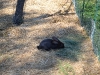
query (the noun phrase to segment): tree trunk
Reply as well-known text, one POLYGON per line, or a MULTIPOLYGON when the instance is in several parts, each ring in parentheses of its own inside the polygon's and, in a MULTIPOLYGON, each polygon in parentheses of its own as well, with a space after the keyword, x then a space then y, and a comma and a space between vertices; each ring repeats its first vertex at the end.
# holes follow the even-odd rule
POLYGON ((23 11, 25 0, 17 0, 17 2, 15 14, 13 17, 13 24, 20 25, 23 23, 23 11))

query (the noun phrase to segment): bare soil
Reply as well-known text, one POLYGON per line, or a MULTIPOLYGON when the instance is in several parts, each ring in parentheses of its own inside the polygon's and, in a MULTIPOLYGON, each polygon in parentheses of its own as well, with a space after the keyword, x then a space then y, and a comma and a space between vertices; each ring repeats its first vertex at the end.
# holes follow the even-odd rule
POLYGON ((24 9, 25 14, 24 15, 24 22, 23 24, 19 26, 15 26, 12 22, 12 18, 14 14, 16 4, 16 0, 1 0, 0 3, 0 75, 100 75, 100 64, 93 50, 91 40, 86 31, 85 28, 81 26, 77 15, 76 14, 73 4, 71 7, 69 11, 70 12, 65 12, 68 8, 70 5, 71 1, 69 0, 68 1, 64 0, 26 0, 25 6, 24 9), (66 48, 62 49, 47 51, 42 51, 37 49, 37 46, 43 39, 48 38, 52 38, 50 37, 55 36, 58 38, 64 43, 66 48), (67 66, 67 67, 64 66, 68 65, 67 66))

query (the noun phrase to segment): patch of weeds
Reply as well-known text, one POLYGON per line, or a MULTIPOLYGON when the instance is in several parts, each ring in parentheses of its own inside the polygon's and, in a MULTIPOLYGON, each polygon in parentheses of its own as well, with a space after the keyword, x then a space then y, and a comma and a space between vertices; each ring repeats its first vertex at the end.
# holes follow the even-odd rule
POLYGON ((70 65, 72 64, 66 63, 63 64, 60 60, 59 67, 59 72, 64 75, 75 75, 75 72, 72 66, 70 65))
POLYGON ((80 50, 79 47, 78 42, 70 40, 66 40, 65 42, 64 40, 65 48, 58 51, 56 53, 57 56, 62 58, 66 58, 74 61, 78 61, 78 56, 80 52, 78 51, 80 50))
POLYGON ((62 58, 66 58, 71 60, 74 61, 78 61, 78 57, 79 53, 80 52, 68 49, 64 49, 66 50, 61 50, 56 53, 57 56, 62 58))

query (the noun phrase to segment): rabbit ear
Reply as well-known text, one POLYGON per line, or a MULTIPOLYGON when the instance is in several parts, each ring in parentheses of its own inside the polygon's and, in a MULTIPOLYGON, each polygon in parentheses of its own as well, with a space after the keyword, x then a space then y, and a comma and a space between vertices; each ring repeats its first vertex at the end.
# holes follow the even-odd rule
POLYGON ((54 44, 58 44, 58 42, 54 40, 51 42, 54 44))
POLYGON ((59 39, 53 36, 52 39, 57 42, 58 40, 59 42, 59 39))

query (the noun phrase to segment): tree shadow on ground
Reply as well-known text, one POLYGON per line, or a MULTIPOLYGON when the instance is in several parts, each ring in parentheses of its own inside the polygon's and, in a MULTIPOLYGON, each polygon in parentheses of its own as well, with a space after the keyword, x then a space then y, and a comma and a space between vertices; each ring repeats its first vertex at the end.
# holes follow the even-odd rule
POLYGON ((0 9, 2 9, 7 7, 10 6, 6 4, 10 1, 6 1, 2 0, 0 2, 0 9))
POLYGON ((5 29, 9 28, 13 26, 12 21, 12 15, 1 15, 0 18, 0 31, 7 30, 5 29))
MULTIPOLYGON (((27 23, 28 21, 29 25, 28 23, 27 28, 29 26, 42 24, 46 23, 50 21, 50 19, 45 19, 51 16, 48 14, 43 14, 41 15, 40 16, 27 19, 24 20, 25 23, 27 23)), ((25 27, 26 27, 27 26, 25 26, 25 27)))
MULTIPOLYGON (((7 10, 7 7, 9 9, 8 7, 13 7, 16 4, 13 2, 13 5, 11 4, 12 2, 8 0, 2 0, 0 1, 0 9, 1 11, 0 11, 1 13, 0 13, 0 31, 4 30, 12 26, 12 15, 9 15, 9 10, 8 11, 4 11, 7 10), (5 14, 5 12, 8 12, 8 14, 5 14), (3 11, 2 9, 4 9, 3 11)), ((11 8, 10 9, 11 9, 11 8)), ((11 13, 10 14, 11 14, 11 13)))
POLYGON ((23 29, 14 28, 10 29, 4 31, 6 32, 3 32, 3 36, 0 36, 0 53, 5 54, 7 51, 8 53, 11 52, 13 50, 19 49, 23 49, 25 47, 29 46, 29 44, 30 40, 26 42, 26 38, 25 38, 27 34, 27 32, 23 29))
MULTIPOLYGON (((49 22, 52 21, 52 17, 57 16, 64 16, 75 15, 75 13, 71 13, 61 14, 58 12, 57 12, 53 14, 42 14, 38 16, 29 18, 27 19, 28 18, 24 19, 24 23, 27 24, 28 21, 28 25, 26 26, 25 24, 25 27, 37 25, 44 24, 49 22)), ((27 15, 27 16, 32 14, 30 13, 26 13, 23 15, 27 15)), ((37 14, 39 13, 35 13, 33 14, 37 14)), ((24 25, 23 24, 23 26, 24 26, 24 25)))

